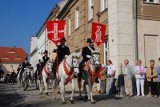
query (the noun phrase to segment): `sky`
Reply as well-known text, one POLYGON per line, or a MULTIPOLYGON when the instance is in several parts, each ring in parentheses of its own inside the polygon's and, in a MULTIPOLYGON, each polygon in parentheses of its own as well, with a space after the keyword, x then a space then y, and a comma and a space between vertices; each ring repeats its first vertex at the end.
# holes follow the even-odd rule
POLYGON ((33 36, 38 32, 40 28, 43 24, 50 13, 51 11, 57 3, 58 2, 62 0, 0 0, 0 46, 11 47, 15 46, 19 48, 24 48, 24 49, 28 54, 30 51, 29 46, 31 38, 31 36, 33 36))

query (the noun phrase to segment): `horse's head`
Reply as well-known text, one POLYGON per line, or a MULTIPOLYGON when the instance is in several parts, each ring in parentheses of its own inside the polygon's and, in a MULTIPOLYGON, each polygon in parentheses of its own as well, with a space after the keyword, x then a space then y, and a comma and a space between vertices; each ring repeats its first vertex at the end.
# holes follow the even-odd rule
POLYGON ((79 66, 80 60, 79 62, 80 58, 81 52, 77 52, 79 53, 76 52, 74 53, 72 53, 70 58, 72 59, 70 59, 71 63, 71 67, 74 71, 74 74, 77 75, 78 75, 79 71, 79 66))
POLYGON ((46 68, 49 73, 53 72, 52 71, 52 67, 53 63, 49 61, 46 63, 46 68))
POLYGON ((100 48, 95 49, 97 50, 90 50, 92 51, 91 55, 88 55, 88 57, 91 61, 91 63, 97 67, 101 66, 100 65, 100 55, 99 51, 100 53, 100 48))

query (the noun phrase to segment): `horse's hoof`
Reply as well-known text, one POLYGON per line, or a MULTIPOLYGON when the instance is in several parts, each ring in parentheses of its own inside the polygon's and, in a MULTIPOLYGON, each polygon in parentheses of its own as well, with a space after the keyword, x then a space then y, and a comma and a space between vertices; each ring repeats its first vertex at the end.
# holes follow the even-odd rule
POLYGON ((88 96, 85 96, 84 99, 87 100, 88 100, 88 96))
POLYGON ((49 93, 47 92, 44 94, 49 95, 49 93))
POLYGON ((95 101, 91 101, 91 104, 95 104, 95 101))
POLYGON ((70 100, 71 104, 74 104, 74 100, 70 100))
POLYGON ((63 104, 68 104, 65 102, 65 101, 61 103, 63 104))
POLYGON ((53 98, 53 100, 57 100, 57 98, 53 98))
POLYGON ((79 97, 79 100, 82 100, 82 97, 79 97))

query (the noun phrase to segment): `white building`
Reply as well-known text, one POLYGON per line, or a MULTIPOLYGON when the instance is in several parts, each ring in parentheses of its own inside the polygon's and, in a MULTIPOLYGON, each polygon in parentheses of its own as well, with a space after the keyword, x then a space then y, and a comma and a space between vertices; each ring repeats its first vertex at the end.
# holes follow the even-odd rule
POLYGON ((30 62, 32 65, 34 69, 35 70, 36 70, 36 66, 38 62, 39 59, 43 60, 42 59, 43 53, 46 49, 46 36, 47 38, 46 33, 46 27, 43 25, 40 29, 36 36, 31 38, 30 47, 30 62))
POLYGON ((36 69, 36 65, 38 61, 38 38, 34 36, 31 38, 30 47, 30 63, 31 63, 33 68, 34 68, 35 71, 36 69))
POLYGON ((46 49, 46 39, 47 35, 46 32, 46 28, 44 24, 39 31, 36 36, 37 36, 38 40, 38 56, 37 54, 38 59, 42 59, 43 54, 46 49))

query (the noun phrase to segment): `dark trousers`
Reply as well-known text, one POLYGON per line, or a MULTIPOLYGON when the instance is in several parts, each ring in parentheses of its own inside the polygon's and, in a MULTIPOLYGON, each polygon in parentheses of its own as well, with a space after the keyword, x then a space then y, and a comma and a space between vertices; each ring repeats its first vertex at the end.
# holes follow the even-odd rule
MULTIPOLYGON (((57 65, 57 59, 55 59, 55 61, 53 63, 52 69, 53 75, 53 79, 57 78, 56 77, 57 65)), ((59 65, 62 60, 58 59, 58 67, 59 65)))
POLYGON ((158 95, 157 90, 157 82, 155 82, 151 81, 150 83, 149 81, 149 85, 151 90, 151 95, 158 95))
POLYGON ((160 95, 160 82, 157 83, 158 95, 160 95))

